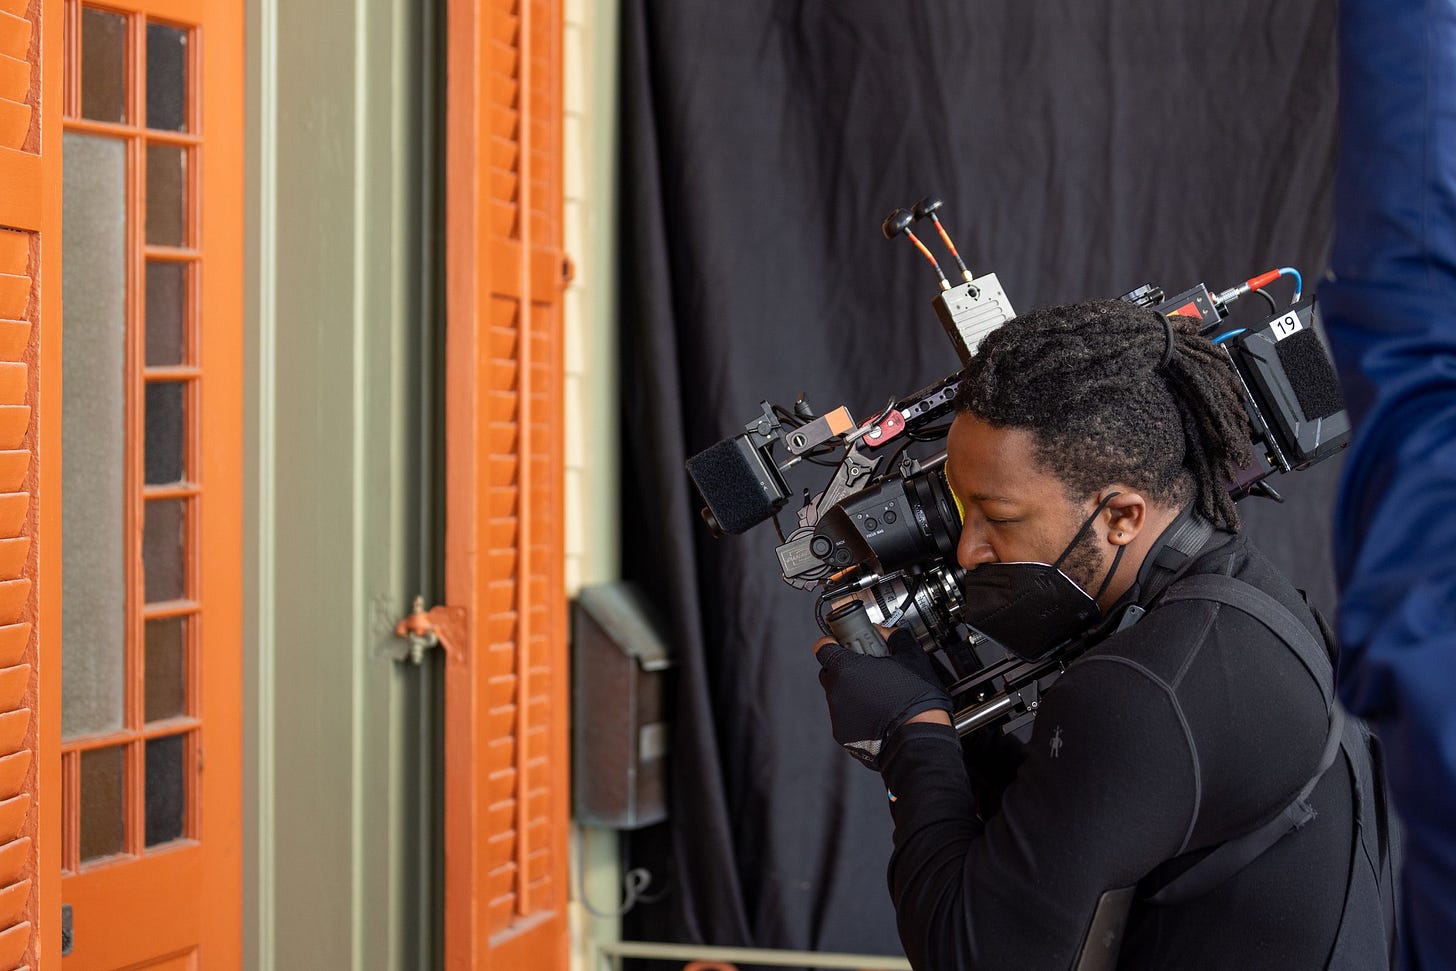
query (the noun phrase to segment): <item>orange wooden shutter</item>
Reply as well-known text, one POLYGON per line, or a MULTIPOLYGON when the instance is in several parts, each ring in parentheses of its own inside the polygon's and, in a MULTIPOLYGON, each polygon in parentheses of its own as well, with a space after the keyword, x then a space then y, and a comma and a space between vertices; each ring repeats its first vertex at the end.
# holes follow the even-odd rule
POLYGON ((448 967, 547 971, 567 967, 567 671, 564 579, 561 117, 561 0, 451 0, 448 7, 446 449, 446 597, 457 618, 446 638, 446 962, 448 967))
MULTIPOLYGON (((40 321, 59 320, 59 278, 55 270, 59 255, 59 40, 62 27, 58 2, 0 0, 0 969, 36 965, 41 944, 35 933, 42 895, 34 892, 36 873, 59 873, 59 816, 42 828, 33 807, 38 790, 51 798, 59 793, 59 761, 34 761, 42 728, 31 715, 41 691, 54 709, 52 739, 59 736, 59 682, 49 675, 44 688, 36 676, 40 606, 38 586, 40 511, 36 496, 40 470, 34 459, 40 389, 40 321)), ((59 911, 58 881, 43 893, 48 912, 59 911)), ((44 529, 47 542, 59 535, 53 527, 44 529)), ((57 616, 53 601, 46 617, 57 616)))

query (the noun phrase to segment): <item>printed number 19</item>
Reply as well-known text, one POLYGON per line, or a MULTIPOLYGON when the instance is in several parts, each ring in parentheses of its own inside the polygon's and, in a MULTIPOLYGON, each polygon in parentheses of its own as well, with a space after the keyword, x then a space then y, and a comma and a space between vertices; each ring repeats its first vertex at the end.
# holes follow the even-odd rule
POLYGON ((1276 342, 1284 339, 1303 329, 1303 326, 1297 314, 1291 312, 1272 322, 1271 327, 1274 333, 1276 342))

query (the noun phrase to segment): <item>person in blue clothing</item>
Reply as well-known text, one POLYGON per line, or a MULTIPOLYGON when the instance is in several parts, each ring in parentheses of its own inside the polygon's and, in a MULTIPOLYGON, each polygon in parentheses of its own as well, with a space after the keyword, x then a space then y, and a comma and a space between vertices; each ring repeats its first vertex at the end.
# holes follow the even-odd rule
POLYGON ((1404 968, 1456 968, 1456 0, 1342 0, 1340 7, 1340 150, 1335 190, 1335 233, 1330 276, 1319 291, 1326 326, 1355 428, 1336 509, 1334 550, 1342 597, 1337 630, 1341 645, 1340 696, 1348 709, 1366 720, 1384 741, 1390 787, 1406 832, 1401 935, 1404 968))

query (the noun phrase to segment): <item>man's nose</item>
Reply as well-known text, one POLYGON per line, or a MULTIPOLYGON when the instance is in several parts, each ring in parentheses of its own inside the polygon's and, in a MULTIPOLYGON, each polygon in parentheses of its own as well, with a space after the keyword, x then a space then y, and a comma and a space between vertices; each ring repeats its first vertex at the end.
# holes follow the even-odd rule
POLYGON ((964 528, 957 545, 957 561, 963 568, 970 570, 983 563, 994 562, 997 558, 993 549, 983 536, 978 535, 978 531, 970 528, 964 528))

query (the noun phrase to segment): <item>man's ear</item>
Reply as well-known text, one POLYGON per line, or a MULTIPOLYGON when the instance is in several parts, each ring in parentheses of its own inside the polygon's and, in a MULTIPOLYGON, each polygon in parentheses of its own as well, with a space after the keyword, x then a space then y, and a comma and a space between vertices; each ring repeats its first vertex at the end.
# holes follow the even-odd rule
POLYGON ((1107 540, 1114 545, 1125 546, 1131 544, 1148 524, 1149 514, 1147 501, 1141 493, 1129 487, 1112 487, 1107 491, 1118 493, 1107 502, 1101 517, 1107 525, 1107 540))

